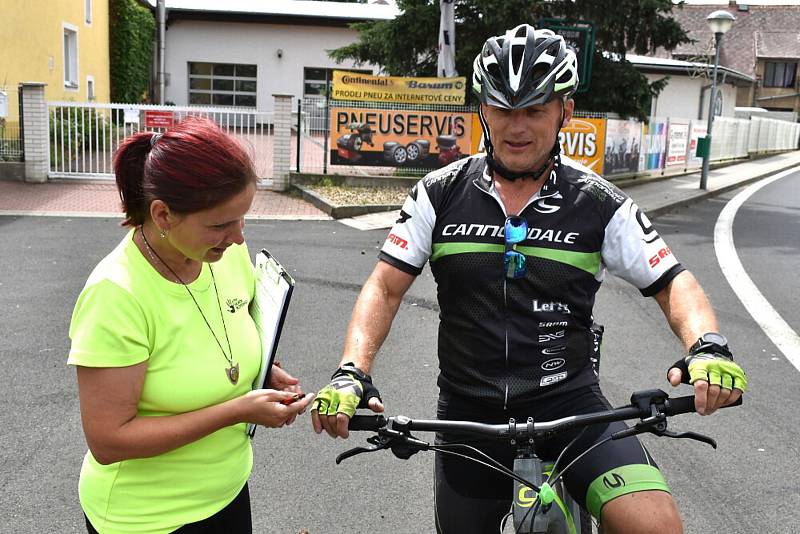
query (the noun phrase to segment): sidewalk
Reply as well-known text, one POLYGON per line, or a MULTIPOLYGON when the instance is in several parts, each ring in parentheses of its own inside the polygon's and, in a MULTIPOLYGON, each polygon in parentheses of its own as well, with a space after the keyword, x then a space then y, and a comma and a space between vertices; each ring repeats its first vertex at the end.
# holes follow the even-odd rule
MULTIPOLYGON (((644 182, 627 181, 622 187, 649 216, 656 216, 679 206, 687 205, 744 185, 780 171, 800 165, 800 150, 718 168, 709 172, 707 191, 699 190, 700 172, 644 182)), ((115 184, 111 182, 63 180, 37 184, 0 180, 0 215, 41 215, 80 217, 121 217, 120 203, 115 184)), ((326 220, 331 218, 309 203, 292 195, 258 189, 248 219, 326 220)), ((396 219, 398 211, 371 214, 340 220, 344 224, 361 229, 389 228, 396 219)))
MULTIPOLYGON (((84 217, 122 217, 120 200, 115 183, 111 181, 58 180, 39 184, 0 180, 0 215, 57 216, 84 217)), ((247 219, 330 220, 329 216, 309 203, 295 196, 258 189, 247 219)))

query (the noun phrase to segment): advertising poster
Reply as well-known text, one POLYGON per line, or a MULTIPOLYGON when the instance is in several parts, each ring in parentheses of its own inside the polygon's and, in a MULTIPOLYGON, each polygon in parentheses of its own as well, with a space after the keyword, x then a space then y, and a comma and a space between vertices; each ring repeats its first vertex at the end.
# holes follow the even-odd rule
POLYGON ((563 154, 587 167, 598 174, 602 175, 604 171, 604 155, 606 128, 606 118, 582 118, 574 117, 559 133, 559 140, 563 154))
POLYGON ((333 76, 332 98, 336 100, 365 101, 416 104, 438 104, 465 105, 466 77, 436 78, 422 78, 379 76, 335 70, 333 76))
POLYGON ((703 159, 697 156, 697 143, 699 138, 706 136, 707 130, 707 123, 703 121, 692 121, 691 123, 689 145, 689 157, 687 165, 692 166, 701 166, 703 159))
POLYGON ((685 165, 688 145, 689 129, 689 120, 672 119, 669 124, 667 139, 667 149, 666 166, 685 165))
POLYGON ((647 133, 645 137, 646 156, 645 161, 645 169, 650 170, 663 168, 665 161, 666 143, 667 123, 665 119, 655 119, 647 125, 647 133))
POLYGON ((639 122, 630 120, 607 119, 606 124, 605 156, 604 161, 604 176, 638 171, 642 129, 639 122))
POLYGON ((647 152, 646 154, 647 141, 646 140, 648 132, 648 127, 647 123, 641 123, 641 132, 642 146, 643 148, 640 152, 639 158, 638 169, 640 172, 646 170, 647 160, 647 152))
POLYGON ((445 166, 471 153, 473 114, 468 112, 450 112, 407 110, 392 110, 331 107, 330 164, 335 165, 401 166, 413 166, 425 168, 437 168, 445 166))

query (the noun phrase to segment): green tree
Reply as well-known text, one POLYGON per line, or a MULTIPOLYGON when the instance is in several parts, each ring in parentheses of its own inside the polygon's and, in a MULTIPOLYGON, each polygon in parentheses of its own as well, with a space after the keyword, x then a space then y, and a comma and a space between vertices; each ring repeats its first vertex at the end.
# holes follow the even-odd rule
POLYGON ((111 101, 122 103, 139 103, 145 99, 150 79, 150 72, 153 53, 153 41, 155 33, 155 21, 152 13, 134 0, 110 0, 110 59, 111 101))
MULTIPOLYGON (((596 42, 590 92, 577 95, 576 102, 579 109, 590 111, 612 111, 626 117, 646 118, 649 112, 651 97, 665 87, 665 79, 652 84, 625 59, 626 50, 632 50, 639 54, 645 54, 659 47, 670 49, 690 40, 685 31, 670 15, 673 5, 671 0, 457 0, 455 6, 456 28, 456 68, 461 75, 471 76, 473 61, 485 39, 524 22, 535 24, 540 18, 559 18, 593 22, 595 28, 596 42), (611 60, 608 54, 615 54, 616 60, 611 60)), ((437 0, 396 0, 401 13, 394 20, 357 23, 352 25, 359 33, 359 41, 328 52, 338 62, 347 59, 380 65, 388 75, 432 76, 436 74, 439 9, 437 0)))

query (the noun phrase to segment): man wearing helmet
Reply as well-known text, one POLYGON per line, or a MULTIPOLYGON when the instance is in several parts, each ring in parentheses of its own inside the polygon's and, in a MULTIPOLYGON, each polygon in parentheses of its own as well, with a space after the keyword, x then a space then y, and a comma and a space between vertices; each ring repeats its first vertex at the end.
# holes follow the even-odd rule
MULTIPOLYGON (((413 188, 379 256, 378 264, 359 295, 348 329, 342 361, 330 384, 321 390, 311 407, 314 430, 347 438, 347 422, 358 407, 384 410, 368 372, 404 295, 427 261, 435 278, 440 308, 438 418, 503 423, 510 418, 546 420, 606 409, 609 405, 600 391, 594 365, 593 303, 606 271, 628 280, 646 296, 654 296, 688 353, 668 375, 673 386, 689 379, 695 386, 697 412, 705 415, 737 400, 746 389, 746 376, 733 360, 724 337, 719 334, 713 310, 696 280, 684 269, 638 207, 621 190, 560 153, 558 131, 571 119, 578 80, 575 54, 553 32, 522 25, 487 41, 474 63, 473 88, 479 99, 486 153, 458 161, 425 177, 413 188)), ((596 517, 600 518, 606 533, 683 532, 680 516, 664 479, 651 457, 635 437, 606 442, 580 458, 564 477, 570 493, 596 517)), ((437 453, 435 495, 437 532, 464 534, 494 531, 510 506, 511 480, 473 462, 437 453)), ((587 430, 566 451, 563 466, 608 435, 625 427, 621 423, 587 430)), ((574 434, 536 445, 539 456, 552 461, 570 442, 574 434)), ((507 446, 477 441, 473 444, 511 468, 514 452, 507 446)))

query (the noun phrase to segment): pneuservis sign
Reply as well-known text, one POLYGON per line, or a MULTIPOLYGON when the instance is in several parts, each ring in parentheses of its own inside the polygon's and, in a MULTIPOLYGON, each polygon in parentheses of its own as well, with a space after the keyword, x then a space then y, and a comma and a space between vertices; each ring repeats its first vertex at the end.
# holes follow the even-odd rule
POLYGON ((602 175, 604 159, 606 119, 602 118, 581 118, 573 117, 567 125, 559 133, 559 141, 561 145, 562 152, 598 174, 602 175))
POLYGON ((398 110, 333 107, 331 113, 330 163, 334 165, 405 166, 431 168, 441 167, 470 154, 472 119, 471 112, 448 112, 417 110, 398 110))

